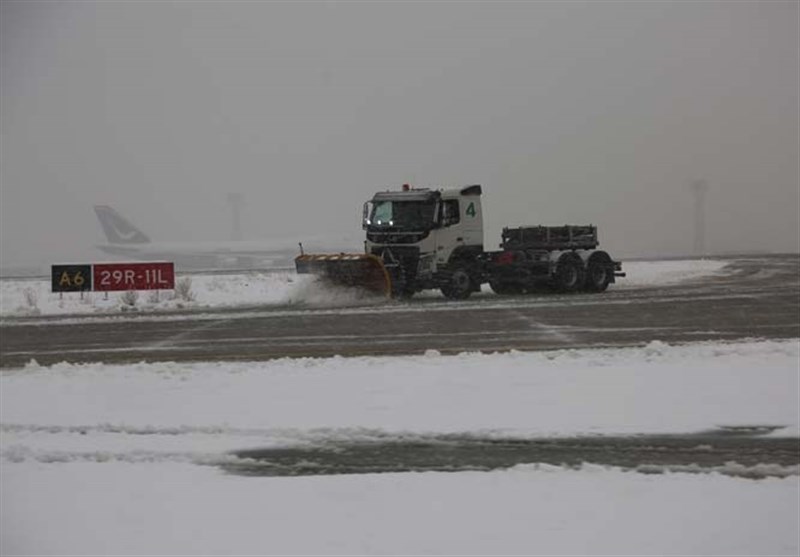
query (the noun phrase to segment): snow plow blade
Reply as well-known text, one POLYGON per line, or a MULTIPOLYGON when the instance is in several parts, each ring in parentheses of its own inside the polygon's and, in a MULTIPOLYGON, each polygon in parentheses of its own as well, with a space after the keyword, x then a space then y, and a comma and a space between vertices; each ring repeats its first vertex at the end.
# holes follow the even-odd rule
POLYGON ((390 275, 379 257, 369 254, 306 254, 295 257, 295 263, 298 274, 314 274, 322 277, 334 284, 349 287, 356 287, 391 297, 392 287, 390 275))

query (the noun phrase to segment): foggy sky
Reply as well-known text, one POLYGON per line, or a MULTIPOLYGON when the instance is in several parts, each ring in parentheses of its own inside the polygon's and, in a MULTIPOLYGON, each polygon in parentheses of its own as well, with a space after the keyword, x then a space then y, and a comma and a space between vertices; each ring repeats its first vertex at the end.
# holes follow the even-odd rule
POLYGON ((0 266, 99 259, 93 244, 105 242, 91 208, 95 204, 112 204, 156 240, 227 239, 231 226, 225 195, 241 191, 248 202, 242 220, 245 238, 331 234, 360 237, 361 204, 375 191, 409 183, 419 186, 483 185, 487 248, 495 248, 503 225, 585 223, 599 224, 602 245, 616 256, 691 254, 693 243, 692 180, 708 181, 707 245, 708 251, 800 251, 800 77, 800 15, 797 2, 389 3, 127 2, 2 2, 0 14, 0 266))

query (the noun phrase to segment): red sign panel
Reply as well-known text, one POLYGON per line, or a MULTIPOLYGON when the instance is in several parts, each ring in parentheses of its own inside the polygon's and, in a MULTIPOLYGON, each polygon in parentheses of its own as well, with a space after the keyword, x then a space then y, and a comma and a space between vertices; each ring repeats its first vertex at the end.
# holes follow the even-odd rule
POLYGON ((98 291, 112 291, 174 289, 175 281, 174 264, 170 262, 159 262, 155 263, 121 263, 93 264, 93 290, 98 291))

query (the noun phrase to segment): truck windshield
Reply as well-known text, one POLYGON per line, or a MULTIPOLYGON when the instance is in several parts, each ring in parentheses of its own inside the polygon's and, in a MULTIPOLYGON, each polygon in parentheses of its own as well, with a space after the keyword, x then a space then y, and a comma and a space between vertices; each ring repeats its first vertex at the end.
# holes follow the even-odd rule
POLYGON ((374 203, 370 217, 369 225, 376 227, 389 227, 410 230, 425 230, 432 227, 434 223, 435 205, 434 201, 394 201, 382 200, 374 203))

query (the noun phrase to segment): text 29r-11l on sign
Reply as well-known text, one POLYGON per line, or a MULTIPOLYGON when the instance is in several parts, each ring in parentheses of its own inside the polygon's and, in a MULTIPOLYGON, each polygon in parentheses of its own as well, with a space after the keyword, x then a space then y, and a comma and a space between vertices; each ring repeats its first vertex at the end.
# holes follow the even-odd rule
POLYGON ((93 285, 95 291, 153 290, 160 289, 174 289, 175 279, 174 264, 170 262, 150 262, 146 263, 121 263, 99 264, 93 265, 93 285))

